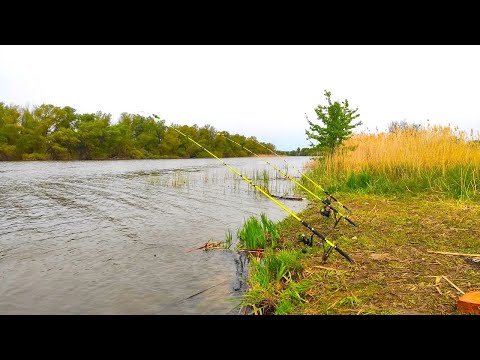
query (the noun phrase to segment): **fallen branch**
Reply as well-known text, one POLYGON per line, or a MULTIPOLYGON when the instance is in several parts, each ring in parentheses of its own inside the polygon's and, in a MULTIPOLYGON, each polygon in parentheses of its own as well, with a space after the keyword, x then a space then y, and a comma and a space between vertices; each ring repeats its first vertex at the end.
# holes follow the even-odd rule
POLYGON ((238 250, 238 251, 249 252, 253 252, 257 253, 259 252, 263 252, 266 250, 262 249, 253 249, 241 248, 239 249, 238 250))
POLYGON ((223 242, 212 242, 208 241, 205 244, 197 248, 191 249, 186 251, 186 253, 188 253, 196 250, 205 249, 205 250, 210 249, 224 249, 223 242))
POLYGON ((473 254, 461 253, 453 252, 435 251, 427 250, 427 252, 432 253, 434 253, 448 255, 466 256, 471 257, 480 257, 480 254, 473 254))
POLYGON ((459 291, 462 295, 465 294, 462 290, 457 287, 454 283, 449 280, 446 276, 442 275, 442 277, 452 285, 455 289, 459 291))
POLYGON ((187 253, 197 250, 203 249, 207 247, 209 243, 209 240, 207 243, 199 247, 192 249, 186 251, 186 253, 187 253))

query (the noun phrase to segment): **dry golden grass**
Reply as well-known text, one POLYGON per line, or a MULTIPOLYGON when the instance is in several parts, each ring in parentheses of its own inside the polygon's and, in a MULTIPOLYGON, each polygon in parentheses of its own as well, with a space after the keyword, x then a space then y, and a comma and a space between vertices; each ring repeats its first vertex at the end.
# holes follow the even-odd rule
POLYGON ((259 303, 268 301, 267 313, 284 314, 457 314, 456 302, 460 294, 456 286, 466 292, 480 290, 480 262, 473 256, 454 256, 430 252, 435 251, 480 254, 480 234, 478 223, 480 216, 480 141, 470 141, 464 133, 458 133, 448 127, 434 127, 422 130, 408 130, 395 133, 370 135, 366 134, 357 135, 346 141, 344 149, 333 156, 313 161, 308 175, 340 199, 352 210, 352 220, 360 226, 354 227, 343 221, 334 229, 331 220, 320 215, 321 203, 313 202, 300 214, 301 218, 339 246, 355 260, 355 264, 350 264, 336 252, 332 253, 326 264, 322 264, 323 249, 317 238, 314 248, 306 247, 297 240, 297 234, 307 231, 300 223, 291 217, 281 222, 281 239, 278 244, 279 249, 303 252, 302 271, 293 272, 273 297, 258 292, 251 297, 259 303))
POLYGON ((456 132, 449 127, 441 127, 437 126, 420 130, 405 130, 394 133, 364 134, 356 135, 344 142, 344 147, 333 155, 314 162, 314 176, 319 183, 332 187, 334 191, 345 191, 358 190, 380 194, 403 191, 444 193, 456 197, 474 197, 480 195, 480 141, 474 141, 463 132, 456 132))
POLYGON ((351 171, 370 170, 388 172, 395 170, 399 165, 407 167, 418 172, 422 172, 427 169, 442 168, 444 172, 449 168, 460 165, 465 166, 472 165, 480 168, 480 142, 468 141, 466 134, 462 133, 455 134, 450 127, 437 127, 415 131, 411 130, 401 131, 395 133, 363 134, 354 136, 345 142, 346 148, 355 148, 355 151, 345 151, 329 159, 329 165, 336 170, 351 171))

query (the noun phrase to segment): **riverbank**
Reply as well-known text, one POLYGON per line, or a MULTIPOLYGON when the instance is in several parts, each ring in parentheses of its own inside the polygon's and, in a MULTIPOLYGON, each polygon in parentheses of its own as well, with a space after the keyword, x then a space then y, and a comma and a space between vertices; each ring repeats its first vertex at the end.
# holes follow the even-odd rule
POLYGON ((312 249, 297 240, 298 233, 307 233, 305 227, 291 217, 278 224, 280 236, 274 251, 299 256, 297 265, 289 269, 281 279, 271 279, 268 284, 259 282, 257 276, 249 276, 250 289, 245 295, 245 304, 253 305, 254 312, 265 314, 457 314, 456 302, 461 292, 480 290, 480 257, 439 254, 432 251, 480 254, 480 230, 477 225, 480 214, 480 207, 478 203, 444 199, 432 195, 412 196, 381 196, 350 193, 336 196, 353 211, 351 217, 359 226, 355 228, 343 220, 333 229, 333 220, 319 215, 320 208, 317 202, 311 203, 308 208, 298 215, 349 254, 356 263, 350 264, 338 252, 332 252, 326 263, 322 263, 323 248, 317 240, 312 249))

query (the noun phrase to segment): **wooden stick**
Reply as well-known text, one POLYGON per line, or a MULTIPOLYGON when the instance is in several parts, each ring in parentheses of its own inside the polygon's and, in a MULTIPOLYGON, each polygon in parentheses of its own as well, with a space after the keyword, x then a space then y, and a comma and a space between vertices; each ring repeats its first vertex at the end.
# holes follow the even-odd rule
POLYGON ((242 248, 238 249, 238 251, 251 252, 263 252, 266 250, 262 249, 253 249, 242 248))
POLYGON ((427 250, 427 252, 431 253, 435 253, 449 255, 465 256, 476 257, 480 257, 480 254, 473 254, 461 253, 453 252, 435 251, 427 250))
POLYGON ((449 280, 446 276, 442 275, 442 277, 452 285, 455 289, 459 291, 462 295, 465 294, 462 290, 457 287, 454 283, 449 280))
POLYGON ((200 247, 192 249, 185 251, 187 253, 197 250, 203 249, 207 247, 208 245, 208 241, 207 243, 203 245, 200 247))
POLYGON ((220 246, 223 244, 223 242, 215 242, 207 241, 207 243, 197 248, 191 249, 184 252, 188 253, 196 250, 205 249, 215 249, 224 248, 220 246))
POLYGON ((341 269, 339 269, 328 267, 317 265, 315 265, 312 267, 319 268, 327 270, 340 271, 344 271, 341 269))

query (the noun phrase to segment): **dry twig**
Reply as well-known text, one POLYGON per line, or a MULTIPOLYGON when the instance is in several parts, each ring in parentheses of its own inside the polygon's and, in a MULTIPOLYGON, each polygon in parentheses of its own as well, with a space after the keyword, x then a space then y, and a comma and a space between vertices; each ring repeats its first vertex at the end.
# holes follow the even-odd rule
POLYGON ((452 282, 444 275, 441 276, 448 282, 458 291, 463 295, 464 294, 466 294, 460 289, 452 282))
POLYGON ((480 257, 480 254, 471 254, 463 253, 453 252, 435 251, 427 250, 427 252, 432 253, 442 254, 447 255, 466 256, 471 257, 480 257))

